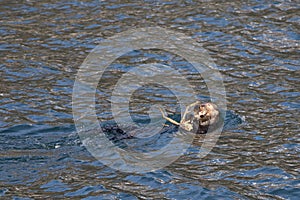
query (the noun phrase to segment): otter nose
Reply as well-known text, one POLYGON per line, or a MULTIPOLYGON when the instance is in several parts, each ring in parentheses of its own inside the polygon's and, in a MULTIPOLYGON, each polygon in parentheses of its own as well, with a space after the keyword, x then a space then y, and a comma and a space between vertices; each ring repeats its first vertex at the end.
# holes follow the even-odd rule
POLYGON ((204 118, 204 115, 200 115, 200 118, 204 118))

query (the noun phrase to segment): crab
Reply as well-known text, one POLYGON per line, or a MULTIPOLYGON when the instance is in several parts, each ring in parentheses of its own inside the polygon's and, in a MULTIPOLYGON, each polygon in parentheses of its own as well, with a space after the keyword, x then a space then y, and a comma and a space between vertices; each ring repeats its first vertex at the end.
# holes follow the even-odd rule
POLYGON ((216 105, 212 103, 202 103, 198 100, 197 102, 190 104, 186 109, 180 122, 178 122, 166 116, 163 110, 160 108, 161 114, 162 112, 162 117, 173 124, 178 126, 183 129, 189 132, 200 133, 200 134, 207 133, 209 127, 212 126, 216 126, 219 121, 220 115, 219 109, 218 109, 217 105, 216 105))

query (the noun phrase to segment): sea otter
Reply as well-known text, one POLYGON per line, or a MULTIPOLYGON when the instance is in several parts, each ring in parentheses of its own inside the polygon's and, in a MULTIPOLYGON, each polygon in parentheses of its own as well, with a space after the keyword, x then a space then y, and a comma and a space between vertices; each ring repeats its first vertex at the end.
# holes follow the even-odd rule
POLYGON ((172 119, 166 116, 162 109, 160 109, 163 118, 174 124, 179 126, 183 129, 187 131, 196 133, 201 134, 207 133, 208 130, 211 125, 212 128, 216 127, 219 121, 220 117, 220 113, 218 108, 216 104, 210 103, 206 103, 202 104, 199 100, 197 102, 190 104, 186 109, 180 122, 181 123, 179 123, 172 119))

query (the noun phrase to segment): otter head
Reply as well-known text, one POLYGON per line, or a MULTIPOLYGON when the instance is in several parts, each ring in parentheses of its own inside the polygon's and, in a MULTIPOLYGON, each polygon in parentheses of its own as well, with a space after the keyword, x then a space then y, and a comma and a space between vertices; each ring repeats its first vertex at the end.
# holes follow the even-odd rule
POLYGON ((204 103, 206 104, 201 104, 199 107, 199 112, 197 113, 195 113, 195 117, 199 120, 199 125, 202 126, 206 126, 210 125, 215 124, 219 121, 219 112, 218 108, 215 104, 211 103, 204 103))
POLYGON ((188 106, 182 119, 180 123, 180 126, 184 129, 188 131, 200 133, 205 133, 207 132, 210 125, 216 125, 219 120, 219 112, 218 108, 215 104, 211 103, 205 103, 203 104, 198 101, 193 104, 189 106, 188 106))

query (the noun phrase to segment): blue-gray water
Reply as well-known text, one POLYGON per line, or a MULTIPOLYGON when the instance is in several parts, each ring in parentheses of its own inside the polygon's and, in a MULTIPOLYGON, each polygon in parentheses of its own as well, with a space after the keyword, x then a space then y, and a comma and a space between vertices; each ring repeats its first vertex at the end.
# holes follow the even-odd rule
MULTIPOLYGON (((300 173, 299 152, 300 69, 299 52, 300 7, 298 1, 230 1, 221 3, 216 1, 149 1, 141 2, 113 1, 109 2, 93 1, 73 1, 69 2, 47 1, 21 1, 17 3, 7 0, 1 0, 0 5, 0 75, 0 199, 35 199, 58 198, 93 199, 298 199, 300 195, 300 173), (88 54, 100 41, 117 33, 135 28, 159 26, 183 33, 199 42, 214 60, 224 80, 228 110, 244 119, 244 123, 237 126, 234 121, 231 127, 225 129, 212 151, 204 158, 198 158, 192 153, 181 157, 175 162, 165 168, 152 172, 140 174, 120 172, 105 166, 92 157, 82 144, 74 127, 72 111, 72 91, 77 71, 88 54)), ((133 52, 117 60, 112 66, 119 69, 106 75, 97 94, 97 113, 100 121, 111 119, 109 97, 112 88, 126 66, 132 66, 143 63, 171 63, 190 79, 201 98, 206 95, 203 81, 194 77, 192 72, 184 68, 189 65, 177 56, 155 50, 133 52)), ((176 98, 160 87, 154 95, 148 88, 136 92, 131 105, 133 116, 142 117, 147 113, 147 106, 153 102, 158 102, 172 109, 176 108, 176 98)), ((192 148, 197 149, 202 145, 195 143, 192 148)))

